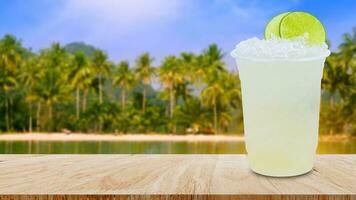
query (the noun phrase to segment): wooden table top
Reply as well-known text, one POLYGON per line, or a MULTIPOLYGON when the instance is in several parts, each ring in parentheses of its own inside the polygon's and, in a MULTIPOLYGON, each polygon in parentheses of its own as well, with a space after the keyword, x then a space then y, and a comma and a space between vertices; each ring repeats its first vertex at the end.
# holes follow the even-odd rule
POLYGON ((284 178, 275 178, 259 175, 249 170, 245 155, 0 155, 0 195, 88 195, 192 195, 196 196, 203 195, 286 195, 334 195, 338 194, 355 196, 356 192, 356 155, 319 155, 316 160, 315 167, 310 173, 296 177, 284 178))

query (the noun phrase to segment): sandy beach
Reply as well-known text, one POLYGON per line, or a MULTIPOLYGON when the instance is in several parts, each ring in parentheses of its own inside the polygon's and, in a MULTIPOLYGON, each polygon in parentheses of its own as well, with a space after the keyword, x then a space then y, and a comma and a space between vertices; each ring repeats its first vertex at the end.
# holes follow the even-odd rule
POLYGON ((245 139, 241 136, 217 135, 177 135, 145 134, 125 134, 120 135, 108 134, 94 134, 72 133, 74 134, 56 133, 15 133, 11 134, 6 134, 0 135, 0 141, 26 141, 30 140, 41 141, 193 141, 242 141, 245 139))
MULTIPOLYGON (((0 141, 178 141, 176 142, 183 141, 193 142, 198 141, 244 141, 243 135, 189 135, 151 134, 95 134, 73 133, 69 134, 63 133, 13 133, 9 134, 0 134, 0 141)), ((333 135, 335 136, 323 135, 319 136, 319 141, 337 141, 356 140, 356 137, 349 137, 344 134, 340 135, 333 135)))

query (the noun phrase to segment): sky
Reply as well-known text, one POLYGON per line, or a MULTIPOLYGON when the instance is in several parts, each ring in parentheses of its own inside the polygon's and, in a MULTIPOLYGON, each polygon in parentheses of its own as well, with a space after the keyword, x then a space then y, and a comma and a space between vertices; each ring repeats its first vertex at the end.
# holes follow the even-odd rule
POLYGON ((147 51, 154 57, 157 65, 166 55, 177 55, 183 51, 199 53, 210 44, 217 43, 226 55, 225 60, 230 69, 234 68, 233 60, 228 54, 238 42, 253 37, 262 38, 266 24, 273 16, 286 11, 304 11, 312 13, 323 23, 327 33, 327 37, 331 42, 331 49, 335 50, 340 43, 342 35, 356 27, 356 0, 350 0, 219 0, 11 0, 1 0, 0 7, 0 36, 9 33, 21 39, 25 47, 30 47, 35 51, 45 48, 55 41, 63 44, 78 41, 93 45, 105 51, 113 61, 127 60, 131 62, 140 54, 147 51))

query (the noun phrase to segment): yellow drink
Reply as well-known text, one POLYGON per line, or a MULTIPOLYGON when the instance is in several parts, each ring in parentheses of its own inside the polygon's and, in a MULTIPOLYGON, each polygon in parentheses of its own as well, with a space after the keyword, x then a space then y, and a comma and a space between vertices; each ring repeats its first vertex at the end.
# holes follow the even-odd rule
POLYGON ((317 147, 320 96, 320 91, 322 72, 326 56, 322 56, 306 58, 278 58, 264 59, 260 57, 252 58, 246 58, 235 52, 234 56, 237 62, 241 82, 245 137, 248 161, 251 169, 260 174, 271 176, 293 176, 303 174, 312 169, 317 147))

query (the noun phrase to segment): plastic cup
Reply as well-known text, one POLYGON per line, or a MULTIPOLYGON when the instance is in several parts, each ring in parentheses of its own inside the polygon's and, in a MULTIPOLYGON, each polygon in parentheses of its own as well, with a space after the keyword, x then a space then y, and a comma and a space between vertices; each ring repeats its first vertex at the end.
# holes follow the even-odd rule
POLYGON ((241 83, 245 137, 247 156, 250 168, 255 172, 263 175, 281 177, 300 175, 309 172, 313 167, 317 147, 320 99, 320 92, 322 73, 326 56, 308 59, 290 60, 286 59, 264 60, 236 57, 241 83))

